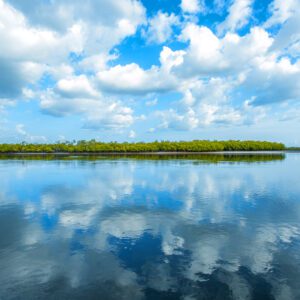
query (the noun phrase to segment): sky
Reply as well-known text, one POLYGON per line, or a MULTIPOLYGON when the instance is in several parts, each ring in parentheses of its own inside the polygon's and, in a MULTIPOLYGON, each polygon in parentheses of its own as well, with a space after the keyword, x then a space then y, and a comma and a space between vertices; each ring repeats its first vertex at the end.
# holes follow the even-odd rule
POLYGON ((300 144, 300 0, 67 0, 0 0, 0 143, 27 142, 37 143, 91 139, 106 141, 134 141, 216 139, 247 139, 279 141, 292 146, 300 144))

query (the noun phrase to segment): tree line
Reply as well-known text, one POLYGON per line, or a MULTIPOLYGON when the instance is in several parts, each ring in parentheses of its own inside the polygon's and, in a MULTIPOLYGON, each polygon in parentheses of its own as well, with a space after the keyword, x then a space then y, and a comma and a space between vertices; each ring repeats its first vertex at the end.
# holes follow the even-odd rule
POLYGON ((285 150, 285 146, 283 143, 263 141, 241 141, 237 140, 219 141, 202 140, 184 141, 166 141, 144 142, 129 143, 127 142, 120 143, 116 142, 110 142, 106 143, 93 140, 88 141, 80 140, 82 141, 64 142, 60 142, 48 144, 20 143, 22 144, 0 144, 0 153, 129 153, 162 152, 206 152, 229 151, 272 151, 285 150))

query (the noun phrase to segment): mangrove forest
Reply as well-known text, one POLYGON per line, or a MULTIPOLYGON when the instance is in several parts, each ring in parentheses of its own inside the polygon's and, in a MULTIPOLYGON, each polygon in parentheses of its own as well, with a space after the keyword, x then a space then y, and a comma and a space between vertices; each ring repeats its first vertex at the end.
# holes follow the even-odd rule
POLYGON ((141 153, 172 152, 211 152, 234 151, 279 151, 287 149, 283 143, 263 141, 241 141, 237 140, 219 141, 202 140, 184 141, 177 142, 173 141, 138 142, 134 143, 123 142, 125 143, 111 142, 106 143, 93 140, 88 141, 58 142, 57 143, 41 144, 26 143, 24 142, 20 144, 0 144, 0 153, 141 153))

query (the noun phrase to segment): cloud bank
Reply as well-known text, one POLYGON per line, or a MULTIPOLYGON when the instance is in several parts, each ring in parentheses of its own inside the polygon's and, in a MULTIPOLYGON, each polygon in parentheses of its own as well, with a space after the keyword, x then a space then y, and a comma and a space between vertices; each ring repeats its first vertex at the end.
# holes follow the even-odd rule
POLYGON ((298 0, 280 1, 274 0, 265 9, 268 19, 256 17, 255 0, 237 0, 230 2, 215 1, 209 4, 205 1, 182 1, 177 10, 169 11, 162 7, 155 10, 138 0, 111 1, 106 0, 88 1, 84 4, 80 1, 60 1, 42 2, 38 1, 0 0, 0 97, 2 114, 11 103, 35 102, 41 115, 46 114, 57 117, 77 116, 81 128, 117 130, 128 135, 142 115, 143 126, 145 132, 154 126, 156 132, 164 129, 188 131, 217 126, 235 126, 256 124, 270 120, 275 121, 280 109, 291 113, 289 118, 294 119, 298 114, 300 71, 300 6, 298 0), (147 105, 149 98, 156 99, 157 106, 147 105), (218 15, 218 21, 214 20, 213 15, 218 15), (162 99, 170 99, 161 104, 162 99))

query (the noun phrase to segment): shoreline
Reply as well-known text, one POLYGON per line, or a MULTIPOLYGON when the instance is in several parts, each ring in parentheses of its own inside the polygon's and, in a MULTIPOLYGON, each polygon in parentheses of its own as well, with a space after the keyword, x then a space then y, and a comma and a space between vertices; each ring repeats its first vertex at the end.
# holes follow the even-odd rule
POLYGON ((299 153, 299 150, 271 150, 267 151, 263 150, 261 151, 256 150, 252 151, 216 151, 194 152, 177 152, 173 151, 169 152, 114 152, 48 152, 16 152, 0 153, 0 156, 22 156, 20 155, 29 156, 39 155, 44 156, 48 155, 63 156, 106 156, 119 155, 123 156, 127 155, 131 156, 132 155, 162 155, 160 156, 167 155, 186 155, 190 154, 197 155, 208 155, 206 154, 215 155, 243 155, 276 154, 295 153, 299 153))

